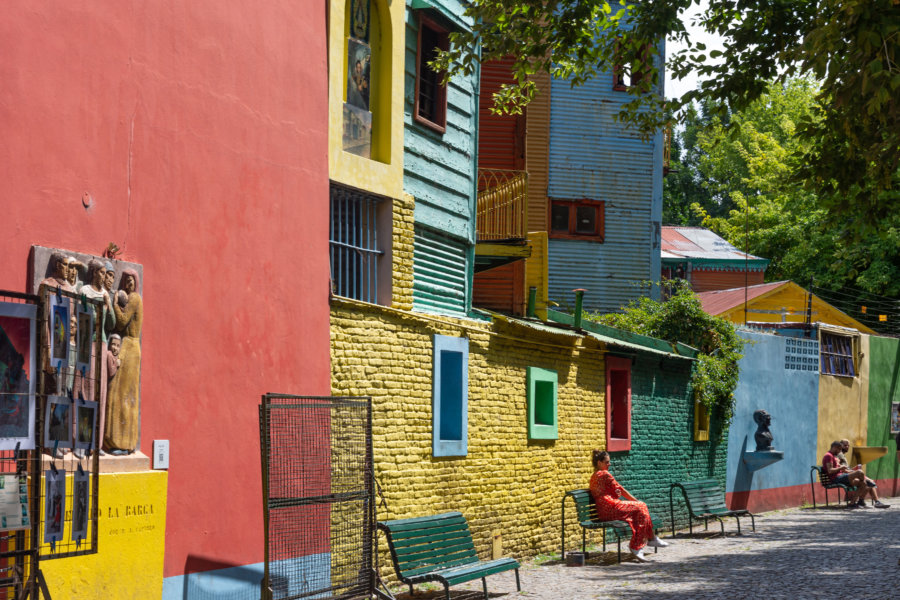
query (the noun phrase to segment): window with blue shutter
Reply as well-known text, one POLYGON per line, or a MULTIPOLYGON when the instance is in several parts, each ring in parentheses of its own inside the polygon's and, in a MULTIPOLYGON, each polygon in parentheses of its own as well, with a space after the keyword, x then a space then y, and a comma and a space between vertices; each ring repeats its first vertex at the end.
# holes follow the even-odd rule
POLYGON ((442 336, 435 333, 433 343, 433 456, 465 456, 467 452, 468 364, 468 338, 442 336))

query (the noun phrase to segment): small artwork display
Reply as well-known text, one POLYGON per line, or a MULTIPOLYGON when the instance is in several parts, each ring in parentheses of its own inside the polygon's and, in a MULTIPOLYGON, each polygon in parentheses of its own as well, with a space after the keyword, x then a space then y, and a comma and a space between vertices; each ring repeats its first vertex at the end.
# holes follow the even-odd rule
POLYGON ((34 432, 35 414, 37 321, 37 306, 17 303, 0 302, 0 450, 14 450, 18 444, 19 450, 30 450, 35 448, 35 437, 34 432))
POLYGON ((0 531, 9 531, 26 529, 31 526, 28 501, 27 480, 25 476, 19 476, 12 474, 0 474, 0 531))
POLYGON ((97 402, 88 401, 84 402, 78 402, 75 407, 75 449, 96 450, 94 434, 96 427, 98 408, 97 402))
POLYGON ((366 111, 369 111, 370 87, 370 72, 371 50, 368 44, 351 38, 348 42, 348 60, 347 103, 366 111))
POLYGON ((93 332, 94 328, 93 323, 93 313, 79 308, 77 312, 76 361, 76 370, 82 373, 90 371, 92 348, 93 332))
POLYGON ((343 150, 370 159, 371 149, 371 139, 372 117, 370 112, 345 103, 343 107, 343 150))
POLYGON ((892 402, 891 417, 891 435, 895 436, 900 433, 900 402, 892 402))
POLYGON ((72 513, 72 522, 70 536, 71 540, 77 544, 86 537, 89 510, 89 473, 86 471, 78 471, 73 474, 72 513))
POLYGON ((51 367, 62 371, 68 367, 68 357, 70 330, 71 325, 69 314, 70 305, 69 298, 50 294, 50 359, 51 367))
POLYGON ((351 35, 363 41, 368 41, 369 31, 370 0, 351 0, 351 13, 352 17, 351 28, 351 35))
POLYGON ((45 489, 44 543, 54 543, 62 540, 65 519, 66 505, 66 471, 63 469, 51 470, 44 471, 45 489))
POLYGON ((44 424, 44 446, 51 449, 60 448, 73 448, 73 403, 70 399, 60 396, 48 396, 44 424))

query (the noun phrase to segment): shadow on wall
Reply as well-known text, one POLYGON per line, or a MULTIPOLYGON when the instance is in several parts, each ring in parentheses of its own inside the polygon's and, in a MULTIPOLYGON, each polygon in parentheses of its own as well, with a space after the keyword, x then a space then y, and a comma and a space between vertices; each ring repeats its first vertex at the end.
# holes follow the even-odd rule
MULTIPOLYGON (((248 566, 222 562, 195 555, 188 555, 185 565, 185 573, 183 589, 183 600, 259 600, 261 592, 261 567, 248 566)), ((285 587, 273 581, 273 588, 285 587)))

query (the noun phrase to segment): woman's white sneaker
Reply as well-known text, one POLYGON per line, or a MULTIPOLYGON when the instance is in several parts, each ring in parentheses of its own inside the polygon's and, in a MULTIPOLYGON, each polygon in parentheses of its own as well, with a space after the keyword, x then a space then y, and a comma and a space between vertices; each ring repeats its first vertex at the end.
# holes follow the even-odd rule
POLYGON ((662 540, 658 536, 647 542, 649 546, 658 548, 665 547, 669 546, 670 544, 662 540))
POLYGON ((644 555, 643 549, 638 550, 632 549, 630 549, 631 552, 639 562, 647 562, 647 560, 645 556, 644 555))

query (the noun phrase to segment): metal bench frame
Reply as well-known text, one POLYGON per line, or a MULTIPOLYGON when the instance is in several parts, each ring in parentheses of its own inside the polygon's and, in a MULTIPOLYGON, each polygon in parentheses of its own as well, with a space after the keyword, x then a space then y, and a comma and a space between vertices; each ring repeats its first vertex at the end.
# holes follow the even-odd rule
MULTIPOLYGON (((621 564, 621 539, 631 537, 631 530, 629 524, 623 521, 598 521, 595 504, 588 488, 567 491, 562 498, 561 513, 562 532, 561 537, 561 559, 565 561, 565 535, 566 531, 565 524, 566 498, 571 497, 575 505, 577 518, 582 529, 582 552, 587 559, 589 554, 586 550, 586 530, 593 530, 602 529, 604 534, 602 547, 605 554, 607 539, 606 534, 607 530, 612 530, 616 538, 617 546, 617 561, 621 564)), ((656 520, 651 516, 651 520, 656 524, 656 520)), ((658 552, 658 548, 654 547, 654 552, 658 552)))
POLYGON ((838 502, 840 505, 841 499, 841 490, 844 490, 844 502, 846 502, 848 493, 857 489, 855 486, 849 486, 845 484, 833 482, 830 480, 822 467, 818 465, 812 465, 810 471, 810 484, 813 503, 813 508, 816 508, 815 485, 814 486, 816 477, 813 473, 817 473, 817 477, 819 482, 825 490, 825 507, 829 506, 828 495, 828 490, 837 488, 838 502))
MULTIPOLYGON (((430 516, 381 522, 376 523, 379 530, 385 534, 396 573, 400 581, 408 585, 412 595, 414 584, 434 581, 441 583, 444 587, 446 600, 450 600, 450 586, 480 578, 483 585, 484 599, 488 600, 486 576, 509 570, 515 570, 517 590, 521 591, 518 562, 510 557, 486 561, 479 560, 474 548, 474 542, 465 517, 459 511, 430 516)), ((382 598, 393 597, 377 593, 382 598)))
POLYGON ((724 522, 721 517, 732 516, 736 518, 739 536, 741 533, 740 516, 750 516, 754 533, 755 531, 755 516, 747 509, 729 510, 725 504, 725 497, 718 483, 714 478, 676 483, 671 484, 669 493, 670 505, 670 515, 673 538, 675 534, 674 501, 674 490, 681 489, 688 511, 689 534, 693 535, 693 519, 704 519, 705 530, 708 530, 708 518, 714 518, 719 521, 722 535, 725 535, 724 522), (703 494, 704 498, 697 498, 698 492, 703 494), (693 506, 698 500, 702 502, 697 506, 693 506))

